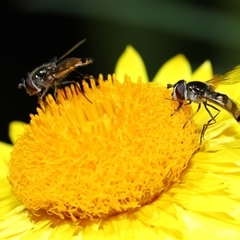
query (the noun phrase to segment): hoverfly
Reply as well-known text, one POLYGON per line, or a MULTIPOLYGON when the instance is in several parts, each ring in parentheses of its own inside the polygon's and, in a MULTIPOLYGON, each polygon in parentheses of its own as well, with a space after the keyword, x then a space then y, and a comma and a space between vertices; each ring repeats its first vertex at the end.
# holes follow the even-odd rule
MULTIPOLYGON (((75 83, 75 81, 73 80, 68 81, 64 79, 72 72, 79 67, 85 66, 93 62, 93 58, 76 58, 74 57, 63 59, 65 57, 71 52, 83 43, 87 39, 83 39, 75 45, 58 59, 55 57, 49 62, 43 64, 36 68, 31 72, 27 73, 27 77, 22 79, 22 82, 18 86, 19 89, 24 87, 29 95, 38 95, 38 101, 43 100, 43 98, 51 87, 54 89, 54 95, 56 100, 57 88, 61 85, 71 83, 75 83)), ((81 92, 88 101, 90 101, 85 95, 80 88, 81 92)))
POLYGON ((225 94, 220 93, 215 91, 216 84, 232 84, 240 82, 240 64, 233 69, 221 75, 217 75, 213 78, 205 82, 197 81, 186 82, 185 80, 180 80, 174 84, 167 84, 167 88, 173 88, 172 96, 172 100, 178 101, 179 105, 171 116, 178 112, 182 107, 184 103, 189 104, 193 102, 197 103, 198 107, 196 111, 188 120, 183 127, 184 129, 186 125, 200 110, 202 103, 210 116, 210 120, 205 124, 203 126, 200 137, 200 144, 201 144, 208 126, 212 125, 216 123, 216 118, 221 110, 211 104, 212 103, 224 109, 230 113, 236 120, 236 121, 240 123, 240 106, 231 99, 225 94), (209 107, 217 111, 217 112, 214 116, 209 109, 209 107))

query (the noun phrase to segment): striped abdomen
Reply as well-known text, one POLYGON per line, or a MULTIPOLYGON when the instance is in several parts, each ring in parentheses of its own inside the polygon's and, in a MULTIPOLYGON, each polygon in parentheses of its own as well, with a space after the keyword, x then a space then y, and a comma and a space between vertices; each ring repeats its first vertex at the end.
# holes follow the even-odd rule
POLYGON ((238 105, 226 95, 214 91, 209 93, 208 93, 206 97, 208 101, 213 103, 217 105, 222 107, 223 108, 231 114, 232 114, 236 121, 240 123, 240 109, 238 105))

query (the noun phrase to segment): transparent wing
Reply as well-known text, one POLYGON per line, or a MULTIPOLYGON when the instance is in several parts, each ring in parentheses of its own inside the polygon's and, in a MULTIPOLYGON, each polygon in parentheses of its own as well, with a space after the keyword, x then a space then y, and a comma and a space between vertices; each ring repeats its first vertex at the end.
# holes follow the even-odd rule
POLYGON ((240 83, 240 65, 237 65, 236 67, 229 71, 221 75, 217 75, 212 78, 212 79, 207 81, 206 83, 210 84, 215 86, 219 84, 233 84, 240 83))
POLYGON ((64 54, 58 59, 58 62, 65 57, 74 50, 78 47, 87 40, 85 39, 82 40, 76 44, 64 54))

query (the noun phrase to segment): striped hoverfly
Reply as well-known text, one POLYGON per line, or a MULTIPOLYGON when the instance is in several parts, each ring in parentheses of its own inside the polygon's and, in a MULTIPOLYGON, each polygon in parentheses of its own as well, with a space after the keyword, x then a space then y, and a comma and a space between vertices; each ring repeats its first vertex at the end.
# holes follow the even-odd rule
POLYGON ((221 111, 216 106, 220 107, 224 109, 232 115, 239 124, 240 122, 240 105, 232 100, 232 99, 225 94, 215 91, 216 86, 219 84, 229 84, 240 83, 240 64, 231 70, 221 75, 216 75, 211 79, 205 82, 199 81, 194 81, 188 82, 184 80, 180 80, 174 84, 167 84, 167 88, 173 88, 172 96, 171 100, 178 101, 179 105, 171 116, 178 112, 184 104, 190 104, 194 102, 198 104, 198 107, 196 111, 188 120, 183 127, 184 129, 186 125, 200 110, 202 103, 210 117, 210 120, 205 124, 203 126, 200 137, 200 144, 201 144, 208 126, 212 125, 216 123, 216 118, 221 111), (215 115, 210 112, 209 107, 217 111, 215 115), (212 105, 212 103, 216 105, 212 105))
MULTIPOLYGON (((71 72, 76 71, 76 68, 80 67, 85 66, 93 62, 93 58, 78 58, 74 57, 63 59, 70 53, 82 44, 87 39, 83 39, 75 45, 58 59, 55 57, 49 62, 43 64, 36 68, 31 72, 27 73, 27 77, 22 79, 22 82, 18 86, 19 89, 24 87, 26 91, 29 95, 38 95, 38 101, 43 100, 43 98, 51 87, 54 89, 54 96, 56 100, 57 90, 60 85, 62 85, 76 82, 73 80, 66 80, 66 78, 71 72)), ((88 101, 90 101, 85 95, 81 89, 79 89, 80 91, 88 101)))

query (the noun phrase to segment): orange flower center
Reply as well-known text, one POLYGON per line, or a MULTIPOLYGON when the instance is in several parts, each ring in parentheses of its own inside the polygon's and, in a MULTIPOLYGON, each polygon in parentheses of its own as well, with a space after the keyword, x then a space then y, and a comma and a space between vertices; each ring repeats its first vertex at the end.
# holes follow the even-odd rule
POLYGON ((43 209, 50 214, 56 214, 62 218, 67 217, 72 218, 74 222, 79 218, 83 219, 104 218, 123 212, 131 211, 151 202, 157 198, 173 184, 180 181, 180 175, 198 146, 199 134, 196 124, 191 120, 183 130, 183 125, 191 116, 192 112, 190 106, 185 106, 176 114, 170 116, 178 106, 177 102, 165 99, 171 97, 170 91, 160 85, 152 83, 133 83, 127 76, 124 83, 120 83, 109 76, 108 81, 104 81, 100 75, 98 88, 92 80, 90 89, 86 83, 84 87, 86 96, 90 99, 91 103, 73 86, 58 91, 58 99, 57 104, 50 94, 46 97, 46 103, 42 103, 37 115, 31 115, 31 120, 24 133, 18 140, 15 145, 12 153, 9 171, 9 180, 12 186, 12 190, 18 199, 24 204, 26 208, 37 214, 39 210, 43 209))

